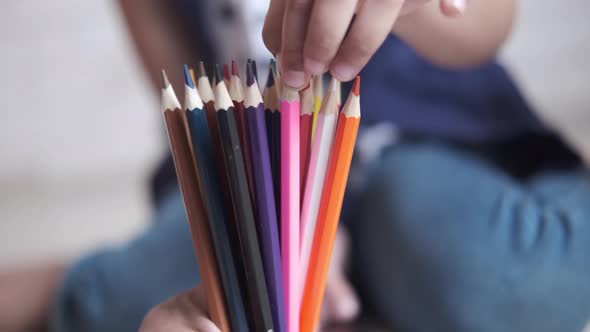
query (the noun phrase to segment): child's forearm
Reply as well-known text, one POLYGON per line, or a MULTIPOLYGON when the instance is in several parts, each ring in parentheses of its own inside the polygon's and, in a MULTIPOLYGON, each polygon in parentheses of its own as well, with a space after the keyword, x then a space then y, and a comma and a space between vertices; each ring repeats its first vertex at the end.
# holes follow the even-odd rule
POLYGON ((452 18, 446 17, 442 14, 437 1, 433 1, 412 13, 401 18, 395 24, 393 32, 414 48, 423 56, 434 63, 448 67, 468 67, 480 64, 493 58, 510 33, 516 10, 516 0, 472 0, 462 16, 452 18))

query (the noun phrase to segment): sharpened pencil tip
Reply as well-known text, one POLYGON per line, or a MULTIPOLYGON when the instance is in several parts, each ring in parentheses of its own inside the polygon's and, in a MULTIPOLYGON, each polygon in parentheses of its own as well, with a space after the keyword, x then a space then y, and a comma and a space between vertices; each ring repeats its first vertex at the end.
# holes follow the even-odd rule
POLYGON ((266 87, 271 87, 275 84, 274 75, 272 68, 272 65, 269 66, 270 71, 269 69, 266 85, 266 87))
POLYGON ((201 61, 199 62, 198 71, 198 75, 199 79, 201 77, 207 76, 204 63, 205 62, 201 61))
POLYGON ((165 70, 162 70, 162 76, 163 88, 168 88, 166 87, 170 86, 170 83, 166 73, 165 70))
POLYGON ((255 60, 253 60, 251 61, 252 65, 252 69, 254 76, 256 79, 257 82, 258 80, 258 76, 257 65, 255 60))
POLYGON ((195 88, 195 85, 188 66, 185 63, 184 68, 185 83, 188 87, 192 88, 195 88))
POLYGON ((234 60, 232 60, 232 75, 235 76, 239 77, 239 69, 236 61, 234 60))
POLYGON ((218 85, 221 82, 223 82, 223 78, 221 68, 219 64, 215 64, 215 79, 218 85))
POLYGON ((358 97, 359 95, 360 97, 360 76, 357 76, 354 81, 352 89, 353 94, 358 97))
POLYGON ((231 79, 230 68, 229 64, 223 64, 223 79, 229 81, 231 79))
POLYGON ((253 70, 253 66, 252 62, 248 62, 247 65, 247 86, 249 87, 253 85, 256 81, 256 79, 253 70))

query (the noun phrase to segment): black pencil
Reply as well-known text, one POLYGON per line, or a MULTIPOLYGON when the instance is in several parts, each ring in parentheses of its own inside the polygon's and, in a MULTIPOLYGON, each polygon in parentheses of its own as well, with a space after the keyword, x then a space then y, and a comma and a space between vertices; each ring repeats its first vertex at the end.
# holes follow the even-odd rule
POLYGON ((226 222, 227 218, 223 206, 223 200, 218 171, 213 153, 213 144, 203 105, 187 66, 185 64, 185 109, 194 150, 195 159, 197 163, 198 179, 208 217, 208 221, 210 228, 224 292, 230 325, 233 331, 248 331, 248 327, 237 273, 232 252, 229 246, 229 236, 226 222))
POLYGON ((269 300, 257 235, 256 228, 248 186, 243 157, 241 151, 237 124, 233 104, 223 80, 218 66, 216 72, 217 84, 215 90, 215 99, 219 129, 219 133, 222 143, 222 149, 225 156, 226 167, 229 178, 232 201, 235 212, 242 253, 243 263, 246 273, 246 298, 247 304, 250 308, 249 312, 253 315, 252 320, 253 330, 266 332, 273 331, 273 323, 269 300))
MULTIPOLYGON (((263 96, 265 108, 265 116, 269 146, 269 151, 271 162, 271 166, 273 181, 273 185, 276 203, 277 216, 280 216, 280 199, 281 195, 280 184, 281 179, 280 176, 280 127, 279 94, 275 74, 273 70, 272 61, 269 67, 269 72, 263 96)), ((279 224, 279 234, 280 232, 280 222, 279 224)))

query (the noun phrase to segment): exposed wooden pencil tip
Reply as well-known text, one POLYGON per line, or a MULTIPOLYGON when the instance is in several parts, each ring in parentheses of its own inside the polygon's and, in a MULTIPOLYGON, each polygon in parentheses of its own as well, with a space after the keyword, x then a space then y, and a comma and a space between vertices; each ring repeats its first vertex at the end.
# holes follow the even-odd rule
POLYGON ((310 89, 311 85, 311 81, 306 84, 308 85, 304 85, 306 86, 299 91, 302 92, 306 90, 310 89))
POLYGON ((184 68, 185 83, 188 87, 192 88, 195 88, 195 85, 188 66, 185 63, 184 68))
POLYGON ((239 77, 239 69, 236 61, 234 60, 232 60, 232 72, 231 72, 233 76, 235 76, 239 77))
POLYGON ((220 65, 219 64, 215 64, 215 79, 218 85, 221 82, 223 82, 223 78, 220 65))
POLYGON ((198 71, 198 75, 199 79, 201 77, 207 76, 204 63, 205 62, 201 61, 199 63, 198 71))
POLYGON ((248 87, 252 86, 256 81, 256 79, 255 75, 253 71, 253 63, 248 61, 246 69, 247 81, 247 83, 246 81, 248 87))
MULTIPOLYGON (((223 79, 229 81, 231 77, 230 70, 230 68, 228 64, 223 64, 223 79)), ((219 79, 218 80, 219 82, 219 79)))
POLYGON ((360 76, 357 76, 354 81, 352 89, 353 94, 358 97, 359 95, 360 97, 360 76))
POLYGON ((170 82, 169 81, 166 73, 165 70, 162 70, 162 74, 163 88, 167 88, 170 84, 170 82))

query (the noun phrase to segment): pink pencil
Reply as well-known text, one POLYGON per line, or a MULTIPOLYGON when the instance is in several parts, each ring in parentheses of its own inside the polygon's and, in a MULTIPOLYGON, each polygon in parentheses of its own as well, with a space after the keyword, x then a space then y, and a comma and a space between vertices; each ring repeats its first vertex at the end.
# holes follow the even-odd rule
POLYGON ((300 264, 299 260, 300 240, 300 124, 300 99, 297 91, 284 86, 282 90, 281 107, 281 246, 283 277, 285 290, 286 317, 288 332, 299 332, 300 314, 300 264))

